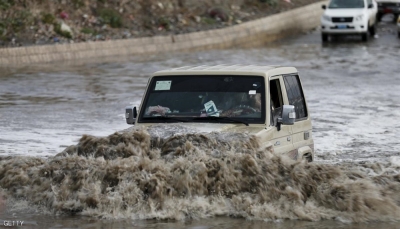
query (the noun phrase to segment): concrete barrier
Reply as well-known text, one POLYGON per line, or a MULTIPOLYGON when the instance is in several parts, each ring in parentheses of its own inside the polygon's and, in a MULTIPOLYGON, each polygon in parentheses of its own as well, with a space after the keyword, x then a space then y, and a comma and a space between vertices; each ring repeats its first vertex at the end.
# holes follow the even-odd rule
POLYGON ((322 1, 292 10, 225 28, 184 34, 165 36, 146 37, 131 39, 67 44, 32 46, 0 49, 0 66, 21 66, 40 63, 62 62, 81 63, 98 59, 103 60, 107 58, 140 55, 146 55, 177 52, 188 52, 212 49, 242 48, 257 47, 284 37, 315 28, 320 24, 320 17, 323 11, 321 5, 326 3, 326 1, 322 1))

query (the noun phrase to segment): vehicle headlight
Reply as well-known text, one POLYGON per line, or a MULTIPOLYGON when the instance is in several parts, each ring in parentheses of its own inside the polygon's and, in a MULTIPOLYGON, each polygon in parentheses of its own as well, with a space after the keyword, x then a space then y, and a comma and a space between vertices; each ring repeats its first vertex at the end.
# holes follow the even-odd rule
POLYGON ((363 20, 363 15, 359 15, 355 17, 355 21, 359 21, 363 20))
POLYGON ((324 14, 323 16, 322 14, 322 18, 327 21, 331 21, 331 18, 328 16, 324 14))

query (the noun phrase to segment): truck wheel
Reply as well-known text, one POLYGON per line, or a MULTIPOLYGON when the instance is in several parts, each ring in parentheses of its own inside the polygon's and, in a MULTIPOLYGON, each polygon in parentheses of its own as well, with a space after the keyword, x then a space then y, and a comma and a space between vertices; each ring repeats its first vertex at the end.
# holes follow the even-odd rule
POLYGON ((302 160, 308 162, 312 162, 313 160, 312 155, 309 153, 307 153, 302 156, 302 160))
POLYGON ((327 42, 328 40, 328 35, 326 34, 321 34, 322 42, 327 42))
POLYGON ((368 33, 366 33, 368 32, 364 33, 361 35, 362 41, 366 42, 367 40, 368 42, 368 33))
POLYGON ((398 19, 399 15, 400 14, 393 14, 394 18, 393 16, 393 22, 395 22, 396 23, 398 19))
POLYGON ((381 19, 383 15, 382 13, 378 13, 377 12, 376 17, 377 22, 381 21, 381 19))
POLYGON ((376 21, 374 24, 369 27, 369 32, 371 36, 374 36, 376 32, 376 21))

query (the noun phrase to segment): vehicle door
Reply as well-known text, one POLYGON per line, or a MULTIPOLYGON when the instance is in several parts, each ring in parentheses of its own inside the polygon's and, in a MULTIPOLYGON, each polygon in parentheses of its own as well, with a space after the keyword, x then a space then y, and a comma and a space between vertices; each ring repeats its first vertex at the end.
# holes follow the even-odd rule
POLYGON ((314 149, 314 145, 311 134, 312 134, 312 129, 311 120, 308 111, 307 106, 302 87, 300 79, 298 74, 290 74, 288 75, 284 75, 283 78, 285 89, 287 96, 289 104, 295 106, 296 119, 294 124, 291 126, 292 130, 292 141, 294 149, 293 154, 294 159, 300 158, 304 156, 308 159, 312 160, 312 153, 314 149))
POLYGON ((283 87, 284 83, 282 76, 272 76, 269 81, 270 109, 270 125, 273 129, 272 133, 271 142, 273 145, 275 153, 286 153, 293 150, 292 137, 292 125, 281 125, 281 129, 278 131, 277 119, 281 116, 282 108, 284 104, 289 104, 287 99, 285 96, 286 94, 283 87))

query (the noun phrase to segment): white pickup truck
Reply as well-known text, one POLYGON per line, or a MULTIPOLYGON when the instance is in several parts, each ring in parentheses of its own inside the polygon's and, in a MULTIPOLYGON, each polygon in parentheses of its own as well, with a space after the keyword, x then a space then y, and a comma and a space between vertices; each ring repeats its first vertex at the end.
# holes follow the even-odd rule
POLYGON ((328 5, 322 5, 322 7, 325 11, 321 17, 321 37, 323 42, 327 42, 330 36, 347 35, 361 35, 362 41, 367 41, 369 37, 368 34, 374 36, 376 32, 376 18, 378 10, 377 3, 373 0, 330 0, 328 5))
POLYGON ((312 135, 312 128, 310 116, 297 68, 291 67, 242 65, 218 65, 216 66, 206 66, 184 67, 156 72, 150 77, 146 91, 139 107, 127 106, 125 110, 126 122, 138 126, 148 127, 162 123, 166 125, 182 125, 194 128, 199 132, 230 132, 254 134, 263 147, 270 149, 276 153, 284 153, 296 160, 314 161, 314 143, 312 135))

